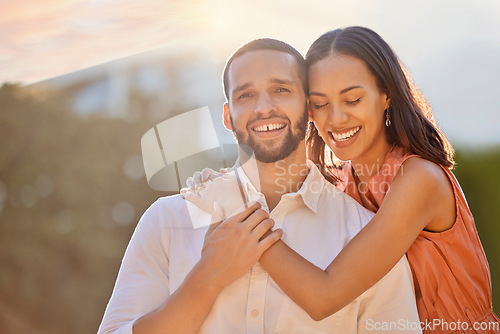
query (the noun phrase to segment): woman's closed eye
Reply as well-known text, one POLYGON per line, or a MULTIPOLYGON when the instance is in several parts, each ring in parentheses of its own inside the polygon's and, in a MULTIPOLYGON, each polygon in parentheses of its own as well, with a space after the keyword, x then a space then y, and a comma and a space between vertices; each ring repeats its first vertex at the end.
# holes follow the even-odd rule
POLYGON ((311 104, 313 108, 318 110, 319 109, 326 107, 328 104, 329 103, 319 104, 311 103, 311 104))
POLYGON ((354 105, 358 103, 361 99, 362 98, 359 98, 355 100, 346 100, 345 103, 349 105, 354 105))

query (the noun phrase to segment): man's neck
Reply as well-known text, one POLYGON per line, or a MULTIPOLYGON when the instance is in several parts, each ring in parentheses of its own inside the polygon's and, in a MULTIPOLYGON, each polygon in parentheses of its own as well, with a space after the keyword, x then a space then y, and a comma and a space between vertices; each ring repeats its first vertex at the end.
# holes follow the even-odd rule
POLYGON ((299 148, 288 157, 275 163, 266 163, 258 161, 243 164, 242 167, 249 179, 256 188, 260 187, 260 191, 265 197, 269 210, 272 211, 278 204, 283 194, 295 192, 299 190, 307 176, 308 172, 308 168, 306 162, 305 149, 302 144, 299 148))

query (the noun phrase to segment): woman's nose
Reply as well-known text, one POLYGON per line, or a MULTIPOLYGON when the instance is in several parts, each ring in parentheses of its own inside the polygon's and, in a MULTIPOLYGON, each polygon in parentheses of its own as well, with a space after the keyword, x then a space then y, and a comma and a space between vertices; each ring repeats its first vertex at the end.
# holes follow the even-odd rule
POLYGON ((329 115, 328 116, 328 123, 337 128, 341 128, 344 123, 348 120, 348 116, 347 113, 343 112, 341 108, 334 106, 330 111, 329 115))

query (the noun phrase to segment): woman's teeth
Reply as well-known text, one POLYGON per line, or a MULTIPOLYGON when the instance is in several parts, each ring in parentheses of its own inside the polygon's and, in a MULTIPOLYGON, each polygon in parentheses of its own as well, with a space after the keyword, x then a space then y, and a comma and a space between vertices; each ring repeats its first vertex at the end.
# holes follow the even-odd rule
POLYGON ((285 127, 285 124, 271 124, 267 125, 263 125, 259 126, 253 128, 254 131, 259 132, 263 132, 268 131, 277 130, 281 129, 285 127))
POLYGON ((332 136, 335 141, 344 141, 348 140, 354 136, 360 129, 362 127, 358 127, 356 128, 351 130, 347 132, 339 134, 331 132, 332 136))

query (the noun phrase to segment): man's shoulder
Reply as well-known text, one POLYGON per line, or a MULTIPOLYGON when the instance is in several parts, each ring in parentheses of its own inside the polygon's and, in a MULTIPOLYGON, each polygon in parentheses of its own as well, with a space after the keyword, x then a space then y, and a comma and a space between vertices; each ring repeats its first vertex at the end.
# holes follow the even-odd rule
POLYGON ((156 206, 154 207, 165 208, 174 208, 183 205, 185 201, 181 194, 176 194, 174 195, 159 197, 151 206, 151 207, 156 206))
POLYGON ((339 220, 352 227, 356 227, 356 231, 362 228, 374 217, 374 213, 365 208, 354 199, 346 193, 339 189, 334 185, 328 182, 324 187, 321 195, 320 204, 327 208, 334 211, 335 216, 345 218, 343 219, 339 220))
POLYGON ((184 198, 179 194, 175 194, 177 195, 172 195, 168 196, 160 197, 154 202, 150 206, 145 213, 146 215, 150 210, 157 214, 164 213, 173 213, 178 212, 178 210, 183 208, 186 204, 184 198))
POLYGON ((196 219, 192 213, 192 209, 190 209, 190 202, 186 201, 180 194, 158 198, 145 212, 140 221, 148 221, 160 227, 173 227, 177 226, 180 227, 184 225, 192 227, 192 219, 196 219))

